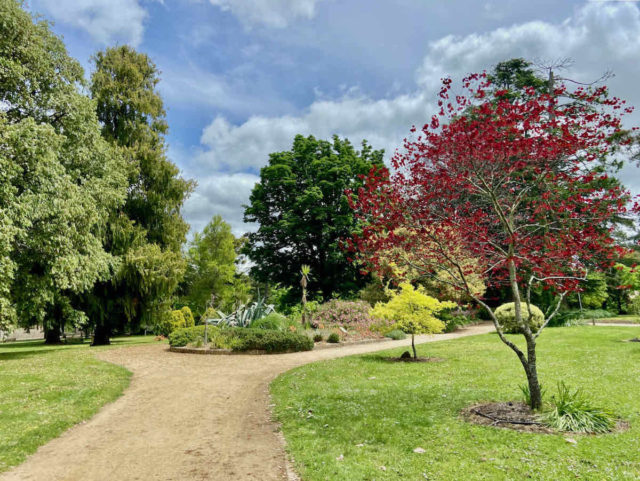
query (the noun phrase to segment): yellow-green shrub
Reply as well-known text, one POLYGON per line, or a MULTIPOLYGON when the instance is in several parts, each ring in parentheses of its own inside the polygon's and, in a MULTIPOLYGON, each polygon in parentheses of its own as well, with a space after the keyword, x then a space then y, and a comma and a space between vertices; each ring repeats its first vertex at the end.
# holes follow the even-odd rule
POLYGON ((182 327, 193 327, 195 324, 195 320, 191 310, 188 306, 183 306, 180 310, 183 316, 185 325, 182 327))
POLYGON ((435 316, 440 312, 448 309, 452 309, 457 306, 454 302, 446 301, 442 302, 426 294, 421 286, 416 289, 409 283, 401 283, 398 292, 390 292, 391 298, 387 303, 377 303, 372 312, 373 316, 393 322, 391 329, 398 329, 412 336, 412 343, 414 358, 417 357, 414 341, 415 334, 426 334, 443 332, 446 324, 435 316))
POLYGON ((436 333, 444 331, 445 323, 435 315, 443 310, 452 309, 457 306, 454 302, 446 301, 442 302, 426 294, 421 286, 415 289, 410 283, 404 283, 399 286, 399 292, 391 292, 391 299, 385 303, 377 303, 372 312, 373 316, 393 322, 391 328, 400 330, 409 334, 436 333))
POLYGON ((156 327, 157 333, 167 336, 172 332, 178 329, 195 326, 193 315, 188 307, 185 307, 179 310, 168 311, 162 318, 156 327))
MULTIPOLYGON (((515 303, 511 302, 502 305, 497 308, 494 313, 500 325, 502 326, 505 333, 522 333, 520 326, 516 323, 515 310, 515 303)), ((531 304, 531 316, 529 315, 529 311, 526 303, 522 303, 521 306, 523 321, 528 323, 531 330, 534 333, 538 331, 544 322, 545 318, 544 313, 537 307, 531 304)))

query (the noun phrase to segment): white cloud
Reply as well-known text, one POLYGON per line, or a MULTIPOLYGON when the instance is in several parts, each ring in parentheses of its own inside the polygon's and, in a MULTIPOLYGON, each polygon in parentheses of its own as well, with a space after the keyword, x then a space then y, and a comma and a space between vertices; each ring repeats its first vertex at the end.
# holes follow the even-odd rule
POLYGON ((242 223, 244 209, 242 205, 247 203, 251 190, 259 179, 256 175, 242 173, 230 174, 219 173, 207 178, 198 180, 198 185, 197 189, 186 202, 182 212, 191 225, 192 231, 201 231, 214 215, 220 214, 231 226, 234 234, 238 236, 253 229, 252 225, 242 223))
POLYGON ((492 68, 496 63, 509 58, 518 57, 546 62, 564 58, 572 58, 575 63, 570 73, 586 81, 595 80, 606 68, 611 68, 626 82, 625 87, 634 86, 640 58, 640 11, 636 5, 631 3, 606 4, 593 2, 587 4, 569 19, 557 24, 535 21, 496 30, 483 34, 473 34, 465 36, 447 36, 429 44, 428 52, 417 74, 417 80, 420 85, 431 87, 438 84, 444 75, 457 76, 492 68))
POLYGON ((97 41, 105 45, 117 42, 126 43, 136 46, 142 41, 144 30, 143 22, 148 14, 137 0, 38 0, 34 3, 37 10, 42 8, 56 21, 61 22, 86 31, 97 41))
POLYGON ((231 12, 235 16, 245 25, 249 27, 254 25, 261 24, 271 27, 281 28, 285 27, 292 21, 300 18, 305 19, 311 19, 315 14, 315 5, 323 0, 208 0, 211 4, 219 7, 223 10, 231 12))
MULTIPOLYGON (((365 137, 375 148, 386 148, 388 158, 401 143, 413 124, 420 127, 434 111, 435 96, 443 76, 459 79, 467 73, 491 69, 497 62, 515 57, 545 60, 572 57, 575 66, 562 74, 577 80, 588 81, 596 79, 609 68, 617 74, 609 83, 613 93, 640 107, 640 92, 637 88, 637 80, 640 76, 640 11, 635 3, 604 4, 595 2, 586 4, 571 17, 559 23, 535 21, 494 30, 487 33, 462 36, 447 36, 428 44, 422 67, 416 72, 417 87, 414 92, 382 99, 374 99, 351 92, 342 98, 334 100, 318 99, 300 114, 274 117, 254 116, 238 126, 219 115, 203 132, 201 139, 203 150, 196 156, 195 163, 199 172, 213 172, 211 179, 217 179, 205 189, 199 188, 191 203, 204 203, 199 208, 204 216, 206 201, 211 208, 207 216, 215 215, 214 204, 226 209, 229 204, 220 205, 216 188, 226 189, 221 183, 227 181, 214 172, 231 172, 254 171, 267 163, 269 153, 290 148, 294 134, 311 134, 320 138, 328 138, 334 134, 345 136, 357 144, 365 137)), ((640 185, 637 168, 627 168, 624 181, 630 186, 640 185)), ((236 205, 248 202, 248 190, 237 189, 236 205)), ((241 217, 236 211, 228 210, 228 219, 238 227, 241 217)), ((629 120, 637 124, 638 117, 635 113, 629 120)), ((231 185, 237 185, 237 179, 230 176, 231 185)))
POLYGON ((270 152, 290 149, 295 134, 313 135, 319 138, 329 138, 335 134, 348 137, 353 143, 359 144, 365 138, 375 148, 384 148, 391 153, 409 130, 413 123, 425 119, 429 109, 429 104, 424 94, 417 93, 388 99, 374 100, 360 96, 356 97, 350 96, 334 101, 323 100, 314 102, 305 113, 299 116, 285 116, 272 118, 256 115, 237 127, 219 115, 203 132, 200 142, 207 148, 198 156, 197 163, 208 170, 225 170, 237 172, 249 169, 255 170, 266 164, 270 152))

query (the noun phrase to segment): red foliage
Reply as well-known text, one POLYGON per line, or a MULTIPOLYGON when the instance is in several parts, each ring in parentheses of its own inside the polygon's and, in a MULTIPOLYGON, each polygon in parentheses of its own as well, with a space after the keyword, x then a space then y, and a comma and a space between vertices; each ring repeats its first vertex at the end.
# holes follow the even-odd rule
POLYGON ((616 218, 639 213, 637 202, 630 205, 630 196, 604 169, 614 153, 630 142, 622 133, 620 116, 631 111, 619 98, 609 98, 606 88, 568 90, 560 84, 551 95, 528 89, 516 99, 492 87, 484 74, 476 74, 462 80, 464 95, 453 95, 451 79, 444 79, 438 104, 441 110, 392 158, 393 174, 385 170, 372 170, 352 201, 352 206, 363 225, 362 232, 349 241, 349 247, 360 254, 370 269, 382 272, 391 252, 419 251, 410 262, 426 275, 448 270, 458 288, 465 289, 465 278, 474 268, 491 284, 500 284, 509 278, 508 267, 513 260, 518 282, 528 281, 533 277, 546 287, 564 291, 579 289, 577 277, 582 277, 587 269, 610 266, 623 251, 610 236, 616 218), (478 263, 461 263, 458 254, 474 257, 478 263))

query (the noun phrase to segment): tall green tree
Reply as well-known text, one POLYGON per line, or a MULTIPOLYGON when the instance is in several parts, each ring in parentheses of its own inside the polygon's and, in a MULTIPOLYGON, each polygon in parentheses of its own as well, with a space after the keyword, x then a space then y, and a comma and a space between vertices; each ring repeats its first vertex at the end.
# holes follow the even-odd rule
POLYGON ((348 140, 334 136, 332 141, 318 140, 312 136, 306 137, 297 135, 290 150, 270 154, 269 164, 260 170, 260 181, 253 189, 244 216, 245 222, 256 222, 259 226, 257 231, 249 234, 245 252, 256 265, 250 271, 259 281, 276 283, 292 287, 292 295, 300 296, 299 273, 302 265, 309 265, 314 274, 308 285, 309 292, 319 292, 327 299, 334 293, 347 293, 363 286, 366 280, 358 272, 357 267, 347 260, 347 256, 341 247, 341 240, 349 236, 356 227, 354 215, 349 207, 345 189, 357 189, 361 184, 360 175, 366 175, 373 165, 383 165, 383 150, 375 150, 364 141, 360 151, 356 150, 348 140))
POLYGON ((184 292, 183 300, 198 316, 206 310, 207 304, 213 295, 215 299, 215 305, 222 310, 231 310, 236 302, 247 301, 248 290, 248 279, 237 272, 236 267, 238 241, 233 234, 229 225, 217 214, 205 227, 201 233, 196 233, 189 245, 187 256, 188 266, 183 288, 184 292))
POLYGON ((82 325, 87 321, 86 313, 75 304, 76 297, 91 288, 97 280, 108 281, 119 260, 103 249, 107 215, 122 205, 126 194, 123 157, 101 137, 94 103, 79 91, 83 81, 83 69, 67 53, 63 42, 51 32, 47 22, 34 20, 17 0, 1 0, 0 6, 0 148, 0 324, 15 323, 28 327, 38 324, 44 326, 47 342, 58 342, 64 324, 82 325))
POLYGON ((102 126, 102 134, 123 156, 127 163, 128 195, 122 208, 111 213, 105 248, 120 260, 119 268, 111 281, 98 284, 84 300, 95 326, 94 344, 106 344, 114 329, 137 329, 141 323, 152 324, 168 309, 171 297, 184 274, 185 264, 181 248, 186 239, 188 225, 181 216, 182 205, 193 188, 193 182, 180 177, 179 170, 167 157, 165 137, 168 130, 162 100, 156 90, 159 79, 158 69, 148 56, 128 46, 119 46, 97 53, 94 58, 95 70, 91 78, 90 92, 97 105, 97 114, 102 126))

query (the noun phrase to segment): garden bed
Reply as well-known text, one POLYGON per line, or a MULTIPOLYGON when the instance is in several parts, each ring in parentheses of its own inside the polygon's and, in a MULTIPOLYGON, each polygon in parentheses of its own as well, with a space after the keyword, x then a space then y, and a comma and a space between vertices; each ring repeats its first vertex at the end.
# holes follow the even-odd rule
MULTIPOLYGON (((215 348, 213 349, 207 348, 201 347, 203 348, 191 347, 186 346, 184 347, 169 347, 169 351, 179 353, 197 354, 212 355, 261 355, 270 354, 265 350, 255 350, 239 351, 235 351, 231 349, 219 349, 215 348)), ((288 351, 291 352, 296 352, 294 351, 288 351)))
POLYGON ((523 402, 517 401, 511 402, 501 402, 481 403, 475 404, 464 409, 462 413, 463 418, 468 422, 475 424, 527 432, 533 432, 551 434, 555 432, 538 420, 539 415, 533 411, 528 405, 523 402))

